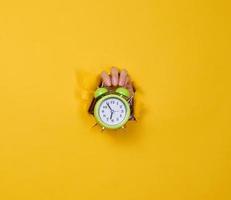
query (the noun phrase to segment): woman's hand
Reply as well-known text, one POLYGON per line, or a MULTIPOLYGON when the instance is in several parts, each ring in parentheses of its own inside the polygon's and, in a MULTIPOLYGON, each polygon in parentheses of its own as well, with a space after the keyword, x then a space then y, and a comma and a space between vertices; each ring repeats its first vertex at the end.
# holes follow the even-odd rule
POLYGON ((111 86, 115 86, 113 87, 119 86, 127 88, 129 91, 131 96, 135 95, 134 94, 134 90, 132 82, 126 70, 124 69, 120 71, 116 67, 112 67, 110 72, 110 76, 107 72, 103 71, 101 74, 101 78, 104 85, 109 87, 111 86))

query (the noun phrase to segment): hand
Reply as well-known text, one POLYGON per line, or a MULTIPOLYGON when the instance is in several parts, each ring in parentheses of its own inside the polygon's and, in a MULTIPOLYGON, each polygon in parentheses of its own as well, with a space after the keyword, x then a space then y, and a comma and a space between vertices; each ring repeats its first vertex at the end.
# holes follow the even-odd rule
POLYGON ((112 119, 113 113, 115 112, 111 111, 110 119, 112 119))
POLYGON ((109 108, 111 111, 112 112, 113 111, 109 104, 110 103, 106 103, 109 108))
POLYGON ((112 86, 119 86, 124 87, 128 89, 130 93, 130 96, 133 96, 134 94, 134 90, 132 82, 126 70, 124 69, 119 72, 118 68, 114 67, 112 67, 110 73, 110 75, 108 75, 108 73, 104 71, 101 74, 101 78, 104 85, 109 87, 112 86))

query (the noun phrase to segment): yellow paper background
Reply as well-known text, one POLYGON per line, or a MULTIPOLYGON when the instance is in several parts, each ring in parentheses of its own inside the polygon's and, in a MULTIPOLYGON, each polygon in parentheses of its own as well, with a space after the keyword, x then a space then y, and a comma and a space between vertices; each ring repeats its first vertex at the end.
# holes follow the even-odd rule
POLYGON ((231 175, 230 80, 230 1, 218 1, 148 0, 138 1, 126 0, 108 1, 104 0, 94 1, 29 1, 0 1, 0 200, 7 200, 54 200, 88 200, 92 199, 109 200, 170 200, 207 200, 231 200, 231 175), (76 77, 80 71, 90 78, 90 73, 96 74, 112 65, 127 69, 138 85, 140 92, 140 99, 145 104, 141 118, 137 123, 129 124, 125 131, 117 133, 102 133, 96 128, 91 128, 92 122, 87 114, 81 111, 78 86, 76 77))

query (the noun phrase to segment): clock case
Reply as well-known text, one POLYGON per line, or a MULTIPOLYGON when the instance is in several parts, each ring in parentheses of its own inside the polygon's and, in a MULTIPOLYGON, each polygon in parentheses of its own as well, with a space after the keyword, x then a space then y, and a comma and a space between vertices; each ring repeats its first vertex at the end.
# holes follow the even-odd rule
MULTIPOLYGON (((102 98, 104 96, 110 94, 115 94, 115 90, 119 87, 115 87, 111 86, 113 87, 107 87, 108 91, 107 93, 102 95, 97 98, 93 98, 90 104, 88 111, 89 114, 94 115, 94 108, 98 100, 102 98)), ((123 97, 126 99, 130 106, 130 115, 129 120, 136 120, 134 114, 134 98, 133 96, 131 97, 123 97)), ((102 82, 103 81, 101 81, 98 87, 105 87, 102 82)), ((135 88, 133 88, 134 90, 135 93, 135 88)))

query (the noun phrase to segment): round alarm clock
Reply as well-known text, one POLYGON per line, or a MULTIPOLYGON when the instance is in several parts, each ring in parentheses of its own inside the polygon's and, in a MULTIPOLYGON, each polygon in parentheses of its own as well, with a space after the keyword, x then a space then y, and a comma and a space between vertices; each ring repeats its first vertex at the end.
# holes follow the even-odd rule
POLYGON ((130 109, 130 104, 128 103, 129 91, 125 88, 121 87, 117 88, 114 92, 109 92, 108 89, 103 87, 104 88, 98 88, 95 92, 95 98, 98 99, 95 105, 94 110, 94 115, 97 122, 101 125, 104 130, 104 128, 111 129, 115 129, 122 128, 126 124, 130 117, 131 110, 130 109))

